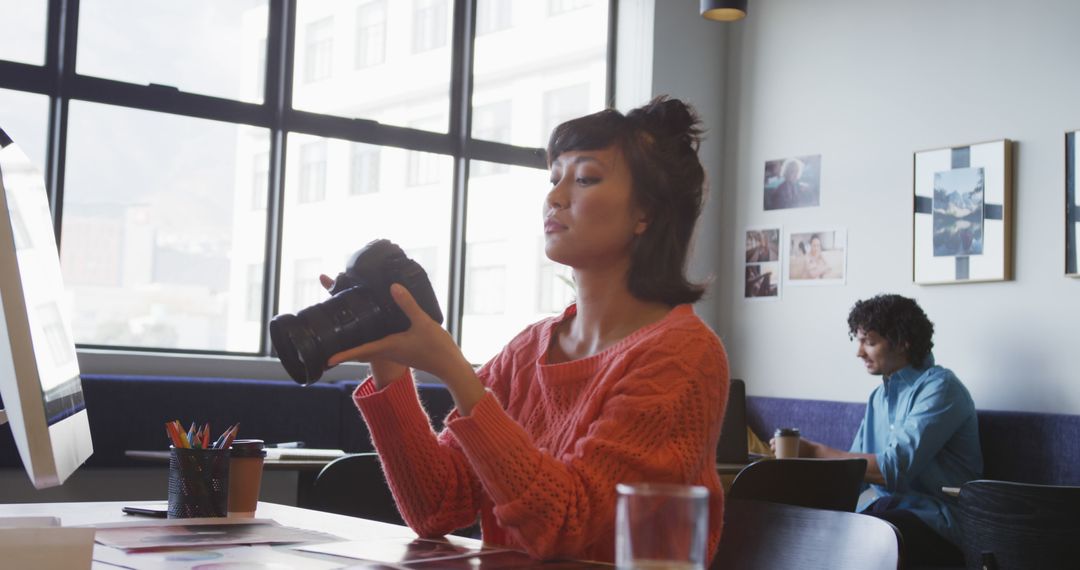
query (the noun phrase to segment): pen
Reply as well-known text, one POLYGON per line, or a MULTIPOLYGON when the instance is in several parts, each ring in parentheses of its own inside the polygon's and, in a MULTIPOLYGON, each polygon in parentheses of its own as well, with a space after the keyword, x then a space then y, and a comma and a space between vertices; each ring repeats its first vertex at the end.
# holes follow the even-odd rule
POLYGON ((239 423, 233 425, 233 427, 228 433, 222 447, 227 449, 235 438, 238 430, 239 423))

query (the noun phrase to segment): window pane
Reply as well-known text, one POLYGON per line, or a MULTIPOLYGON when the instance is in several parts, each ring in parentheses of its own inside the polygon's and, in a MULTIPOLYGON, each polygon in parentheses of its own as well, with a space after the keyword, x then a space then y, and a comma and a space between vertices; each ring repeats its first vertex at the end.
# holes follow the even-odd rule
POLYGON ((0 59, 43 66, 45 60, 45 52, 47 17, 47 0, 4 0, 0 5, 0 59))
POLYGON ((79 6, 79 42, 76 68, 78 73, 139 84, 152 83, 173 86, 183 91, 255 102, 262 102, 266 43, 268 23, 267 0, 233 0, 226 2, 211 0, 189 0, 182 2, 162 0, 83 0, 79 6))
POLYGON ((45 95, 0 89, 0 126, 19 146, 43 173, 46 166, 48 111, 49 98, 45 95))
POLYGON ((257 352, 261 323, 249 317, 258 305, 249 297, 262 291, 251 283, 257 272, 249 266, 262 264, 265 246, 265 211, 251 209, 254 156, 266 151, 267 131, 256 128, 75 101, 71 102, 61 249, 62 268, 75 312, 73 326, 77 343, 158 348, 257 352))
MULTIPOLYGON (((509 167, 504 173, 480 177, 470 176, 467 208, 465 296, 462 329, 462 350, 472 363, 483 363, 492 357, 516 334, 529 324, 563 310, 573 297, 573 290, 568 283, 569 269, 548 260, 544 253, 542 204, 550 185, 548 171, 521 167, 509 167)), ((469 171, 490 169, 492 165, 473 162, 469 171)))
MULTIPOLYGON (((508 123, 498 134, 496 141, 531 147, 545 147, 551 129, 564 120, 605 108, 608 3, 601 0, 553 3, 550 7, 559 9, 549 16, 548 3, 525 0, 481 1, 477 8, 477 23, 505 20, 506 25, 477 36, 475 46, 473 103, 476 117, 480 118, 482 108, 505 101, 511 109, 508 123)), ((474 120, 473 138, 486 138, 476 131, 485 125, 474 120)))
POLYGON ((300 110, 346 117, 367 119, 390 125, 414 127, 441 133, 448 133, 448 120, 451 56, 452 1, 448 0, 370 0, 355 2, 342 2, 331 0, 299 0, 297 6, 293 107, 300 110), (439 116, 439 121, 415 125, 417 118, 439 116))
POLYGON ((452 159, 448 156, 409 152, 402 149, 358 145, 349 141, 321 138, 293 133, 289 137, 286 170, 279 313, 291 313, 329 297, 317 280, 320 273, 334 276, 343 271, 350 256, 372 240, 384 238, 396 243, 427 272, 445 314, 448 285, 450 246, 452 159), (304 181, 303 148, 324 148, 325 194, 321 200, 306 202, 299 199, 304 181), (412 156, 430 170, 432 183, 409 185, 404 174, 412 156), (358 178, 363 180, 364 191, 356 191, 358 178), (358 159, 362 172, 357 174, 358 159))

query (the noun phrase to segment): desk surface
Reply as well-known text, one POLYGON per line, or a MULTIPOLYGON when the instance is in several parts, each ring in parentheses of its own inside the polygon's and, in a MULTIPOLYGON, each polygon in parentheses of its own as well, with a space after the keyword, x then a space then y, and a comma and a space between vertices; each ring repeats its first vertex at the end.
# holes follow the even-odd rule
MULTIPOLYGON (((224 548, 209 548, 129 554, 97 543, 94 548, 94 569, 116 569, 119 556, 125 568, 197 568, 216 561, 207 558, 218 554, 217 563, 224 563, 230 553, 241 553, 245 556, 259 548, 265 566, 267 560, 280 559, 276 564, 295 568, 299 562, 305 567, 320 568, 333 568, 362 565, 361 559, 338 557, 295 550, 291 545, 263 546, 239 546, 224 548)), ((357 541, 357 552, 363 553, 364 543, 382 547, 384 554, 386 542, 406 543, 418 537, 407 527, 260 501, 255 516, 261 519, 272 519, 281 525, 333 534, 345 541, 357 541)), ((125 515, 121 510, 124 506, 151 505, 159 501, 0 504, 0 517, 54 516, 60 518, 62 527, 125 522, 136 524, 154 520, 125 515)), ((400 562, 383 568, 466 568, 470 569, 529 568, 610 568, 605 564, 577 562, 547 563, 532 561, 523 553, 505 552, 501 554, 486 554, 457 560, 400 562)), ((479 541, 454 536, 454 544, 478 548, 483 544, 479 541)))
MULTIPOLYGON (((264 467, 269 470, 314 471, 319 471, 335 458, 305 459, 293 459, 267 458, 264 462, 264 467)), ((130 458, 150 461, 160 463, 168 463, 170 451, 158 450, 127 450, 124 455, 130 458)))

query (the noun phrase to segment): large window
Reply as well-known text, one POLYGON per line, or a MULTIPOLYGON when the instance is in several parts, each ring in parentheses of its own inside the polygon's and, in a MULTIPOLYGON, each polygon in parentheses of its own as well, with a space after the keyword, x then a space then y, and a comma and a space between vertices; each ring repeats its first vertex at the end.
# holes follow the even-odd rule
POLYGON ((487 360, 526 324, 563 309, 574 293, 568 270, 544 258, 541 207, 549 185, 542 149, 552 126, 570 117, 602 109, 610 99, 609 2, 506 0, 261 0, 158 2, 135 0, 25 1, 6 3, 0 23, 0 124, 46 173, 59 227, 62 271, 72 302, 73 333, 80 348, 269 356, 268 319, 326 299, 318 274, 337 275, 352 254, 374 239, 391 239, 426 269, 446 318, 445 324, 473 363, 487 360))

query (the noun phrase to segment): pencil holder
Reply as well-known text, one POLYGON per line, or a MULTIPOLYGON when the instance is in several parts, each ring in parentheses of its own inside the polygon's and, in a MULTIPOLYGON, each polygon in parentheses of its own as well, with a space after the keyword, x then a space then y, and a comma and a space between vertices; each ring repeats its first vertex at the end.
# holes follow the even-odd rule
POLYGON ((230 457, 228 449, 192 449, 171 447, 168 494, 168 518, 226 517, 227 513, 230 457))

